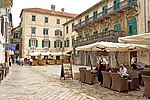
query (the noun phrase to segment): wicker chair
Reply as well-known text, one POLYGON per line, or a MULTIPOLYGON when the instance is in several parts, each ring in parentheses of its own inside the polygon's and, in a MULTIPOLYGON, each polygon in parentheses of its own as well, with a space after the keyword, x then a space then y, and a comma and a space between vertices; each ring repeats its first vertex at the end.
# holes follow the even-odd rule
POLYGON ((91 85, 92 84, 96 83, 96 75, 91 73, 91 70, 85 70, 85 83, 87 83, 91 85))
POLYGON ((80 74, 80 76, 79 81, 84 83, 85 81, 85 76, 86 78, 85 73, 86 68, 84 67, 81 68, 79 68, 80 74))
POLYGON ((110 73, 110 75, 112 79, 112 84, 111 89, 114 90, 121 92, 124 91, 128 91, 128 83, 126 78, 122 78, 118 73, 110 73))
POLYGON ((140 73, 141 75, 145 75, 150 76, 150 70, 141 70, 140 73))
POLYGON ((144 85, 144 84, 143 80, 142 75, 145 75, 150 76, 150 71, 148 70, 140 70, 140 76, 139 74, 140 79, 140 83, 143 87, 144 85))
POLYGON ((105 71, 102 71, 103 79, 103 87, 108 88, 110 89, 111 87, 111 80, 110 73, 105 71))
POLYGON ((143 96, 148 97, 150 98, 150 76, 142 75, 142 77, 144 81, 145 87, 143 96))
POLYGON ((129 85, 131 90, 135 90, 139 89, 140 91, 139 82, 139 72, 137 71, 133 71, 129 72, 129 79, 130 77, 129 85))

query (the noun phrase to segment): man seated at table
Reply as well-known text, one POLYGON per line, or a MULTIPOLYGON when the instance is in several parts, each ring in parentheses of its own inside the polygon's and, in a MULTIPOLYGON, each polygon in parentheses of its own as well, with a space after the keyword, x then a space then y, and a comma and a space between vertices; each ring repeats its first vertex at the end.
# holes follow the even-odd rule
POLYGON ((120 68, 118 73, 123 76, 129 75, 127 73, 127 68, 125 68, 123 64, 120 64, 120 68))

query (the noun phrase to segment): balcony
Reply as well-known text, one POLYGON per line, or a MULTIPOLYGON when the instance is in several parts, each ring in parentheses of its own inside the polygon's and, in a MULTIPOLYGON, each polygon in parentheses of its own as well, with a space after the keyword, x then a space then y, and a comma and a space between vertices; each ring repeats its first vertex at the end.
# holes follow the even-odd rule
POLYGON ((19 38, 14 38, 13 41, 13 43, 20 43, 21 41, 21 39, 19 38))
POLYGON ((74 47, 81 46, 93 43, 102 41, 113 42, 118 42, 118 38, 122 36, 126 36, 125 35, 123 31, 119 31, 109 30, 111 31, 103 32, 97 34, 82 38, 80 38, 76 40, 75 41, 74 47))
POLYGON ((44 35, 45 40, 46 39, 49 39, 49 35, 44 35))
POLYGON ((74 28, 76 31, 81 28, 85 26, 95 22, 101 20, 106 17, 108 17, 108 15, 111 15, 115 13, 118 13, 124 9, 127 8, 134 6, 138 5, 137 4, 137 0, 136 0, 133 2, 129 2, 129 0, 125 0, 121 2, 120 1, 119 5, 116 5, 111 7, 107 9, 107 13, 105 15, 104 12, 101 12, 99 13, 95 16, 93 16, 75 25, 74 28))

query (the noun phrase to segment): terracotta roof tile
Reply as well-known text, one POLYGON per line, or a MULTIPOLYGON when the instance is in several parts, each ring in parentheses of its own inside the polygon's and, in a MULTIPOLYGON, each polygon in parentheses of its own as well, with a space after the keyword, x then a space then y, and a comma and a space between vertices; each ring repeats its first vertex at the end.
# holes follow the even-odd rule
POLYGON ((26 11, 30 12, 34 12, 41 13, 54 15, 59 16, 61 16, 73 18, 77 16, 79 14, 67 13, 65 12, 63 13, 59 11, 55 11, 55 13, 51 13, 51 10, 44 9, 40 8, 24 8, 26 9, 22 9, 21 16, 22 14, 22 12, 26 11))

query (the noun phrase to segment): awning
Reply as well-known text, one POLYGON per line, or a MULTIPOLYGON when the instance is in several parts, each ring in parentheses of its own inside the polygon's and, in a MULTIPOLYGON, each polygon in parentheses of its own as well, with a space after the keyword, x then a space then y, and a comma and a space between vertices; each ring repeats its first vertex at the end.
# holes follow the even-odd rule
POLYGON ((127 43, 139 44, 146 45, 150 45, 150 33, 146 33, 142 34, 136 35, 131 36, 121 37, 118 39, 120 41, 118 42, 127 43))
POLYGON ((146 45, 142 45, 132 44, 126 44, 120 43, 106 42, 99 42, 95 43, 79 47, 76 48, 77 51, 101 51, 105 50, 109 52, 112 51, 121 51, 134 50, 149 49, 150 49, 150 47, 146 45))
POLYGON ((53 56, 61 56, 64 55, 69 56, 71 55, 61 52, 51 52, 50 54, 53 56))
POLYGON ((28 52, 30 53, 26 55, 29 56, 38 56, 40 53, 42 56, 46 56, 50 55, 50 52, 28 52))

